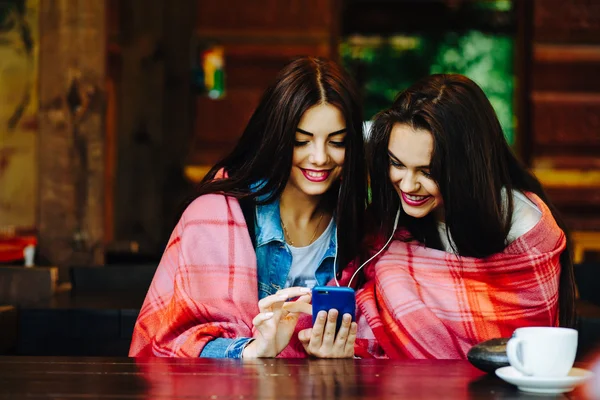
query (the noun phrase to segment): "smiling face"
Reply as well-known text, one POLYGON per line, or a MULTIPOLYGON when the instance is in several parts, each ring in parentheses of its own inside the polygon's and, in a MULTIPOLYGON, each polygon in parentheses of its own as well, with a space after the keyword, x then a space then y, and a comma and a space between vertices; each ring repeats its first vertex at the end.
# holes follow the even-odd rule
POLYGON ((285 190, 296 190, 308 196, 322 196, 340 176, 342 171, 345 158, 345 148, 346 126, 345 120, 339 109, 327 103, 322 103, 309 108, 303 115, 298 125, 296 132, 291 173, 285 190))
POLYGON ((441 210, 443 201, 438 185, 430 176, 431 157, 433 150, 433 136, 429 131, 420 129, 415 130, 411 126, 404 124, 396 124, 392 129, 388 146, 388 150, 390 161, 389 174, 391 182, 399 195, 404 212, 415 218, 421 218, 436 210, 441 210))

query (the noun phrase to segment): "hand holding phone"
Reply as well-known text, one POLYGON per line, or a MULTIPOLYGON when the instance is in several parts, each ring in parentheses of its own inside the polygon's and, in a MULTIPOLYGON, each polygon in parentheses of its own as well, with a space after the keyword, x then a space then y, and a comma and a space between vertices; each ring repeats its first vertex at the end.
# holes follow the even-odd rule
POLYGON ((342 323, 343 314, 350 314, 353 322, 355 319, 355 314, 356 306, 355 293, 352 288, 331 286, 315 286, 312 291, 312 306, 313 326, 316 321, 319 311, 323 311, 328 312, 332 309, 336 309, 338 313, 336 328, 336 335, 339 330, 342 323))
POLYGON ((345 287, 314 287, 312 293, 312 305, 313 327, 299 332, 298 337, 304 348, 309 356, 320 358, 351 358, 354 354, 354 347, 357 334, 357 323, 351 321, 355 319, 355 297, 353 289, 345 287), (327 314, 327 318, 322 318, 323 314, 327 314), (321 319, 318 314, 322 314, 321 319))

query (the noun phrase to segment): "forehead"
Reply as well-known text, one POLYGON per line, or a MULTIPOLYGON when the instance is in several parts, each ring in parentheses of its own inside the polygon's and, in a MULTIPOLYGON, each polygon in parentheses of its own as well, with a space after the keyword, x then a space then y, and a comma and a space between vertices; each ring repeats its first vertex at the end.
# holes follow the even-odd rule
POLYGON ((335 106, 328 104, 318 104, 305 111, 297 127, 305 131, 315 134, 328 134, 337 131, 346 127, 345 119, 341 111, 335 106))
POLYGON ((428 130, 418 129, 414 130, 411 126, 404 124, 395 124, 391 132, 388 149, 396 157, 407 167, 416 166, 423 166, 430 165, 431 161, 431 156, 433 149, 433 136, 428 130))

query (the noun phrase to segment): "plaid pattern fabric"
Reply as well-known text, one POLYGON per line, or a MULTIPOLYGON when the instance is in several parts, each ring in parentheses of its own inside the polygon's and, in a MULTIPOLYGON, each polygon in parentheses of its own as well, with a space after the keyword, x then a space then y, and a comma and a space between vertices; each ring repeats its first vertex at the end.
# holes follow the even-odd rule
MULTIPOLYGON (((216 194, 200 196, 186 209, 172 234, 152 282, 136 322, 129 353, 131 357, 147 356, 198 357, 206 343, 215 338, 253 337, 252 319, 259 313, 256 257, 240 205, 236 199, 216 194)), ((295 334, 293 340, 280 357, 302 357, 306 355, 295 334)), ((298 329, 306 328, 309 318, 302 318, 298 325, 298 329)))
POLYGON ((542 218, 534 228, 509 245, 503 252, 484 259, 464 257, 459 258, 449 253, 425 247, 421 244, 395 240, 377 261, 366 267, 367 284, 357 294, 359 336, 371 336, 371 340, 358 340, 357 354, 373 353, 378 346, 389 358, 432 359, 464 359, 471 346, 488 339, 511 336, 514 329, 525 326, 556 326, 558 322, 558 291, 560 271, 559 257, 566 245, 565 235, 557 225, 545 204, 535 195, 527 194, 542 212, 542 218))

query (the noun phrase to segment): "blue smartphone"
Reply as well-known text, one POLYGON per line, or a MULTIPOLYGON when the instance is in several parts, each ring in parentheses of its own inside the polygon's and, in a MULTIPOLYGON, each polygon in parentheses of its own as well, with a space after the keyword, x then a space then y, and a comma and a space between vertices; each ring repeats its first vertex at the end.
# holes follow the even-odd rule
POLYGON ((313 326, 317 318, 319 311, 323 310, 327 312, 331 309, 335 309, 338 310, 338 315, 336 329, 336 335, 341 326, 343 315, 347 313, 352 316, 352 321, 355 321, 355 314, 356 306, 355 293, 353 288, 332 286, 317 286, 312 289, 312 304, 313 326))

